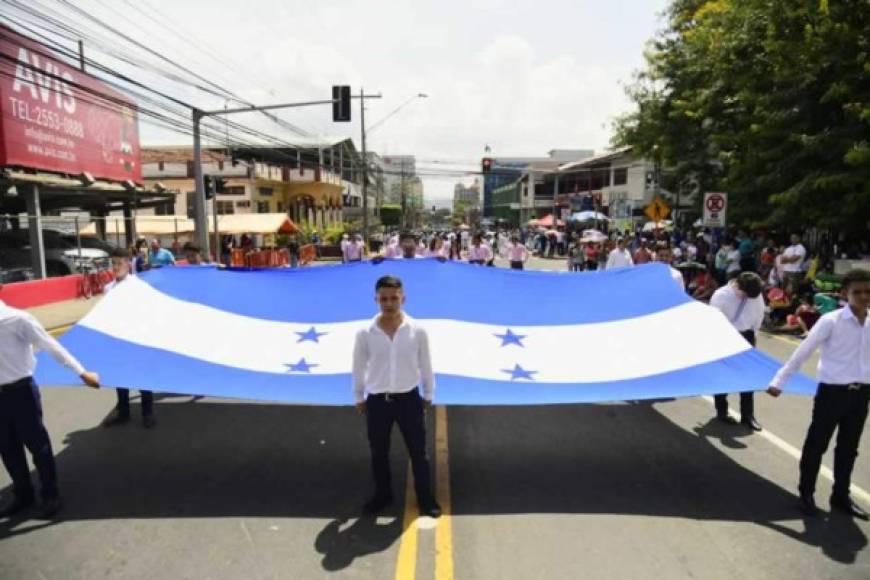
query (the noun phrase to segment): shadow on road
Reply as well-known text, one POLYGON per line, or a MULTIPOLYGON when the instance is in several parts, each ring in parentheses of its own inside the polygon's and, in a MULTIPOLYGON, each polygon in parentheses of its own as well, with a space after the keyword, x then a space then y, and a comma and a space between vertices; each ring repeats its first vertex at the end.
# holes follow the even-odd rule
MULTIPOLYGON (((371 486, 363 420, 350 408, 285 406, 204 400, 194 402, 166 402, 157 405, 158 428, 143 430, 136 407, 130 424, 108 430, 97 426, 71 433, 56 456, 66 507, 59 521, 142 518, 273 517, 330 519, 313 543, 326 570, 344 569, 356 558, 388 549, 402 533, 401 496, 397 497, 389 525, 358 515, 371 486)), ((822 550, 831 559, 850 563, 868 541, 852 520, 832 518, 808 523, 803 534, 776 523, 796 519, 794 494, 737 464, 708 441, 718 428, 708 424, 692 434, 670 421, 650 404, 518 407, 450 407, 449 418, 453 511, 455 515, 542 513, 630 514, 756 523, 822 550)), ((0 520, 0 538, 32 532, 53 523, 0 520)), ((397 433, 393 443, 394 489, 404 490, 406 456, 397 433)))

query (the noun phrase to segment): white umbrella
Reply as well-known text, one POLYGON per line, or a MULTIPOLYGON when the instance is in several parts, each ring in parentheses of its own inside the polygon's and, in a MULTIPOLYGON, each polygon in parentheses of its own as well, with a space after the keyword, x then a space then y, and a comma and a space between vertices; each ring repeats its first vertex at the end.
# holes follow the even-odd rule
POLYGON ((610 221, 609 217, 599 212, 593 211, 583 211, 572 214, 569 219, 573 221, 578 221, 582 222, 589 221, 610 221))
POLYGON ((643 231, 652 231, 657 229, 668 230, 673 228, 672 222, 669 220, 664 220, 659 222, 655 222, 651 221, 644 224, 643 231))
POLYGON ((590 242, 597 243, 605 241, 608 239, 607 235, 597 230, 593 229, 589 229, 583 231, 581 239, 582 242, 590 242))

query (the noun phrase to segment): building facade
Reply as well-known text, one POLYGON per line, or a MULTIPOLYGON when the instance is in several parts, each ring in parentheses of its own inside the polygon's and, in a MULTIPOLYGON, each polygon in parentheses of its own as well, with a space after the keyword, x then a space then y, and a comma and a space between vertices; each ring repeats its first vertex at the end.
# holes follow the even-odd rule
MULTIPOLYGON (((225 184, 223 192, 217 195, 209 210, 221 214, 244 213, 286 213, 297 225, 315 228, 324 228, 341 224, 346 215, 361 207, 361 163, 350 139, 322 143, 313 149, 239 147, 231 149, 219 148, 202 150, 203 174, 223 179, 225 184)), ((156 209, 155 213, 192 216, 195 188, 192 149, 180 147, 154 147, 142 149, 143 176, 146 183, 176 192, 175 202, 156 209)))
POLYGON ((552 149, 546 157, 489 157, 494 161, 489 173, 484 174, 483 195, 483 217, 494 217, 493 195, 495 190, 520 179, 533 164, 552 164, 555 168, 558 164, 576 161, 593 156, 594 151, 586 149, 552 149))

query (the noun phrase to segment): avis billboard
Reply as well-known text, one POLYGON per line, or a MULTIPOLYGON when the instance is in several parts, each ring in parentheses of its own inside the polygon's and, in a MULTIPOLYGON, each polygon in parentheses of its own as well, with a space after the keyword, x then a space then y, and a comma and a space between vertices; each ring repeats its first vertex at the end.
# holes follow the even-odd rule
POLYGON ((135 103, 106 84, 68 64, 47 47, 21 35, 4 26, 0 27, 0 165, 22 167, 44 171, 77 175, 85 171, 101 179, 142 183, 137 109, 135 103))

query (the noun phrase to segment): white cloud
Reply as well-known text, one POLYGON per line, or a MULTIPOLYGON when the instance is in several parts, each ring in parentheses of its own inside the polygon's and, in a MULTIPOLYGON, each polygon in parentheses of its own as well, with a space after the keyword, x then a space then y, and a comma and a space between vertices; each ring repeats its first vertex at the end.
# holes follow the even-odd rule
MULTIPOLYGON (((609 141, 609 120, 629 107, 618 81, 629 79, 632 70, 642 63, 643 42, 655 32, 656 14, 667 0, 591 2, 543 0, 534 4, 504 0, 379 1, 353 0, 312 2, 272 0, 241 4, 225 0, 149 0, 195 43, 212 48, 224 67, 144 21, 138 37, 209 77, 226 79, 227 87, 251 101, 266 103, 327 98, 332 84, 348 84, 384 94, 383 100, 368 103, 367 123, 374 123, 411 96, 424 91, 430 98, 414 102, 372 134, 369 147, 381 153, 411 153, 422 159, 463 159, 475 166, 488 143, 496 155, 544 155, 551 148, 603 148, 609 141)), ((281 117, 319 134, 348 135, 359 141, 358 107, 352 124, 332 124, 328 107, 281 111, 281 117)), ((450 197, 456 178, 425 181, 427 197, 450 197)), ((246 115, 243 122, 292 141, 292 135, 258 116, 246 115)), ((85 8, 124 30, 131 27, 96 1, 89 0, 85 8)), ((175 87, 175 91, 203 106, 221 108, 224 102, 175 87)), ((144 129, 145 139, 164 142, 184 140, 144 129)))

